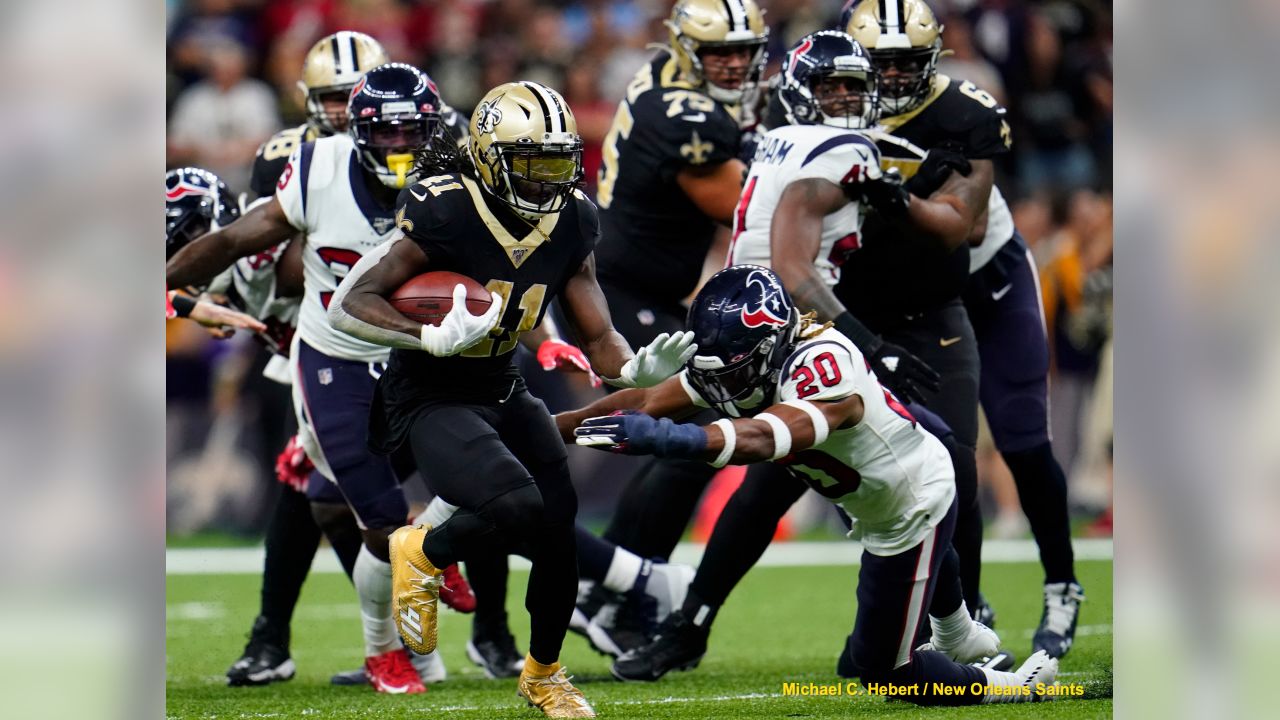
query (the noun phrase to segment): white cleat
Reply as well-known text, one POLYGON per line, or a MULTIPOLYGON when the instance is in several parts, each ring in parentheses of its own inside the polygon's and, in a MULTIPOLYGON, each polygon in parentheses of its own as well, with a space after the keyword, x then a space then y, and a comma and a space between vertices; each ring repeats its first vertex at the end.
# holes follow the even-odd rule
POLYGON ((683 604, 689 587, 695 575, 695 570, 690 566, 677 563, 660 563, 654 562, 650 575, 645 586, 645 593, 657 602, 656 622, 661 623, 672 611, 680 608, 683 604))
POLYGON ((1054 686, 1058 667, 1058 660, 1043 651, 1038 651, 1029 657, 1017 671, 1011 673, 991 670, 982 670, 988 680, 988 691, 981 703, 1038 702, 1052 700, 1055 696, 1053 692, 1045 690, 1054 686))
POLYGON ((411 649, 406 647, 411 662, 424 685, 444 682, 447 678, 447 670, 438 650, 425 655, 419 654, 411 649))
POLYGON ((979 622, 973 621, 970 626, 968 634, 960 641, 952 645, 947 645, 935 634, 931 639, 931 648, 946 655, 951 659, 962 664, 972 663, 996 656, 1000 649, 1000 640, 996 632, 979 622))

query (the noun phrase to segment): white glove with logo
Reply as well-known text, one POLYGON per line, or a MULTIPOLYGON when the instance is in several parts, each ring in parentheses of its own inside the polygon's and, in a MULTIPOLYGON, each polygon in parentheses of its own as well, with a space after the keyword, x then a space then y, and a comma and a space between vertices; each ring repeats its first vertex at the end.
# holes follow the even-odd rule
POLYGON ((677 373, 697 350, 697 345, 693 340, 694 334, 690 331, 681 331, 673 334, 661 333, 651 343, 637 351, 633 358, 625 363, 618 378, 605 380, 612 385, 623 388, 650 387, 659 383, 677 373))
POLYGON ((459 283, 454 287, 452 308, 438 326, 423 324, 421 335, 421 348, 427 352, 438 357, 452 356, 475 344, 485 337, 498 323, 503 307, 502 297, 496 293, 491 293, 491 304, 488 310, 480 316, 473 315, 467 310, 466 303, 467 292, 465 286, 459 283))

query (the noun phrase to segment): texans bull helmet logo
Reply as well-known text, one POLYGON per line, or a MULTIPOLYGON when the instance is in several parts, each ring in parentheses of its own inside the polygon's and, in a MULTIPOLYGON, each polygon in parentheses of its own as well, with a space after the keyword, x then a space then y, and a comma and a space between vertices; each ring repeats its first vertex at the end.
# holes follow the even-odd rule
POLYGON ((741 319, 746 327, 752 328, 770 325, 782 327, 788 323, 789 311, 782 295, 783 289, 767 274, 757 270, 749 275, 746 282, 748 288, 756 288, 760 297, 748 300, 742 304, 741 319), (787 316, 779 316, 780 311, 787 316))

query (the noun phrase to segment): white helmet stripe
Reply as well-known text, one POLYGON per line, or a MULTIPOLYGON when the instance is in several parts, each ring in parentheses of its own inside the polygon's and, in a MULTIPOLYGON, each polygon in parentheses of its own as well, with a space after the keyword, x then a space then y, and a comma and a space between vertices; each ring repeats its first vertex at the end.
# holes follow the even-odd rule
POLYGON ((547 132, 560 133, 565 131, 564 111, 560 104, 551 93, 547 92, 546 88, 538 83, 527 81, 523 83, 526 88, 530 89, 538 100, 544 115, 544 121, 547 132))
POLYGON ((881 49, 907 48, 911 46, 910 41, 905 32, 905 12, 903 0, 879 0, 880 5, 881 29, 881 36, 877 46, 881 49))
POLYGON ((727 12, 730 22, 730 31, 739 30, 749 30, 746 10, 743 0, 722 0, 727 12))
POLYGON ((354 43, 353 35, 348 31, 340 31, 334 35, 332 44, 335 56, 335 63, 336 75, 342 76, 354 72, 356 68, 352 50, 354 43))

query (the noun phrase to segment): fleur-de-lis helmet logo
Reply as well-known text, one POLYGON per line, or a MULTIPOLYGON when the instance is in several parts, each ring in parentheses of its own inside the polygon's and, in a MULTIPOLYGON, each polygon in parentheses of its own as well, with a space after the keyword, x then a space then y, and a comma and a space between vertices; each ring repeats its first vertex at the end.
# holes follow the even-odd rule
POLYGON ((501 95, 481 105, 478 109, 477 130, 482 133, 491 133, 502 120, 503 115, 501 109, 496 105, 505 95, 501 95))

